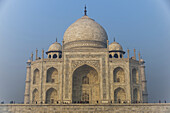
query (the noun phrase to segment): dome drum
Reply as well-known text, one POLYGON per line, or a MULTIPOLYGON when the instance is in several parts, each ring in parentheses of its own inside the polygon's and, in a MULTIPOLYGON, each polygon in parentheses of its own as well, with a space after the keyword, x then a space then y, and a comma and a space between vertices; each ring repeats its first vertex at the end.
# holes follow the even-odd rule
POLYGON ((107 44, 103 42, 99 41, 89 40, 81 40, 79 41, 75 41, 64 44, 64 49, 80 48, 83 48, 81 47, 86 48, 107 48, 107 44))

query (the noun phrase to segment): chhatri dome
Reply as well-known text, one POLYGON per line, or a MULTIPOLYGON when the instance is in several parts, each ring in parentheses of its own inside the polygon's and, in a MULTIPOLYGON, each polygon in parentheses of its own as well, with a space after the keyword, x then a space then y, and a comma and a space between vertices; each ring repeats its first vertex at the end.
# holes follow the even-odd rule
POLYGON ((105 48, 107 47, 107 43, 108 37, 106 32, 103 27, 96 22, 92 19, 87 16, 86 11, 86 6, 85 9, 85 15, 81 18, 79 19, 71 25, 68 28, 65 32, 64 35, 63 39, 64 43, 64 49, 81 48, 105 48))
POLYGON ((121 58, 124 56, 122 55, 126 53, 124 52, 122 46, 120 44, 115 41, 115 40, 114 38, 114 42, 109 45, 109 58, 121 58))
POLYGON ((61 50, 62 52, 62 47, 60 43, 57 42, 57 40, 56 38, 56 42, 55 42, 51 45, 46 53, 48 56, 48 58, 56 58, 54 59, 58 58, 61 58, 62 57, 62 53, 61 50))
POLYGON ((114 50, 119 51, 123 51, 123 49, 121 45, 115 41, 115 40, 114 38, 114 42, 112 42, 109 46, 109 51, 116 51, 114 50))
POLYGON ((49 47, 48 52, 57 51, 62 51, 62 47, 60 43, 57 42, 57 40, 56 38, 56 42, 55 42, 49 47))

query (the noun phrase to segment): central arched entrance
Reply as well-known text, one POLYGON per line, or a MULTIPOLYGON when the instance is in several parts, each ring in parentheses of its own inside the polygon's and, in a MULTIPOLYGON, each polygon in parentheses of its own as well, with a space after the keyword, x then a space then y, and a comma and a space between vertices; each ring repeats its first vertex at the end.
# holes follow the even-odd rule
POLYGON ((99 86, 99 77, 97 72, 93 67, 86 65, 82 65, 84 66, 81 66, 74 71, 73 75, 72 92, 72 102, 75 103, 99 103, 99 94, 100 96, 99 88, 100 84, 99 86))

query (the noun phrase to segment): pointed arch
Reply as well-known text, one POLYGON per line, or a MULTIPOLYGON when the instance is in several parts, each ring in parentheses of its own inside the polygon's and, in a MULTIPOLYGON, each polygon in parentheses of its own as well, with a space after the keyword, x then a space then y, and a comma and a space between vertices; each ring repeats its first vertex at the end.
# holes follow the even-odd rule
POLYGON ((139 82, 139 78, 137 69, 133 68, 135 69, 132 69, 132 82, 134 83, 138 83, 139 82))
POLYGON ((99 95, 100 95, 99 88, 100 86, 99 81, 99 77, 97 72, 94 68, 90 66, 85 64, 86 65, 83 65, 79 67, 73 72, 72 85, 72 102, 75 103, 95 103, 100 100, 99 95))
POLYGON ((114 58, 118 58, 118 54, 116 52, 114 55, 114 58))
POLYGON ((55 54, 54 53, 53 58, 57 58, 57 54, 55 54))
POLYGON ((33 75, 33 84, 38 84, 39 83, 40 75, 39 69, 35 69, 33 75))
POLYGON ((118 67, 114 69, 113 74, 114 82, 118 82, 123 83, 125 82, 125 73, 123 69, 124 68, 118 67))
POLYGON ((113 55, 109 54, 109 58, 112 58, 112 56, 113 55))
POLYGON ((32 93, 32 102, 33 104, 37 104, 39 100, 39 93, 37 89, 35 88, 32 93))
POLYGON ((47 90, 46 93, 46 103, 48 104, 52 104, 57 103, 57 90, 53 88, 51 88, 47 90))
POLYGON ((57 81, 58 74, 58 70, 56 68, 52 67, 47 70, 46 82, 49 83, 56 83, 57 81))
POLYGON ((114 99, 115 103, 121 103, 126 101, 126 94, 124 89, 119 87, 120 88, 115 89, 114 92, 114 99))

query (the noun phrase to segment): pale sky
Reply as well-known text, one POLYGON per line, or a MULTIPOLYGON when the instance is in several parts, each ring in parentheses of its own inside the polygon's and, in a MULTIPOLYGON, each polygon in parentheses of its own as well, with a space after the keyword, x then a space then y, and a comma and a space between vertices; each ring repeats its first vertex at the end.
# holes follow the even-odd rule
POLYGON ((146 72, 148 84, 149 102, 157 102, 160 100, 170 102, 170 0, 0 0, 0 71, 0 102, 4 101, 8 104, 10 100, 14 100, 17 102, 22 102, 24 97, 24 93, 26 73, 26 62, 30 57, 31 53, 35 53, 36 47, 39 51, 39 55, 41 56, 41 50, 44 48, 46 52, 49 46, 58 38, 58 43, 62 41, 65 30, 75 21, 83 16, 83 10, 85 3, 87 6, 88 16, 92 18, 97 22, 104 27, 108 35, 110 43, 112 42, 114 37, 116 37, 116 41, 120 43, 126 52, 129 47, 132 57, 133 53, 133 49, 136 48, 137 52, 141 52, 142 57, 146 63, 146 72))

